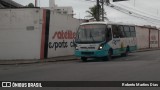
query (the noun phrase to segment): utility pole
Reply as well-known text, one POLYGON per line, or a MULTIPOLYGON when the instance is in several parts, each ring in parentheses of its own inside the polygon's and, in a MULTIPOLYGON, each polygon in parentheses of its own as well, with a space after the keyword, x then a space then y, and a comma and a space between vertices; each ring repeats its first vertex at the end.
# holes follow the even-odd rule
POLYGON ((97 11, 96 20, 99 21, 100 21, 100 7, 99 0, 97 0, 97 11))
POLYGON ((102 0, 102 21, 104 21, 104 0, 102 0))
POLYGON ((35 7, 37 7, 37 0, 35 0, 35 7))

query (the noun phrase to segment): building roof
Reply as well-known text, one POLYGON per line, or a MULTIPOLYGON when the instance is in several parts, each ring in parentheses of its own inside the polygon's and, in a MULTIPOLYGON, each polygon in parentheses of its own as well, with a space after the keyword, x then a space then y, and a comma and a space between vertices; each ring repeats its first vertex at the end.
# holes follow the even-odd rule
POLYGON ((92 22, 89 22, 83 23, 80 25, 91 24, 107 24, 120 25, 125 25, 136 26, 133 24, 129 24, 121 22, 117 22, 107 21, 102 22, 104 21, 96 21, 92 22))
POLYGON ((15 2, 16 1, 8 0, 0 0, 0 8, 15 8, 24 7, 24 6, 20 4, 15 2))

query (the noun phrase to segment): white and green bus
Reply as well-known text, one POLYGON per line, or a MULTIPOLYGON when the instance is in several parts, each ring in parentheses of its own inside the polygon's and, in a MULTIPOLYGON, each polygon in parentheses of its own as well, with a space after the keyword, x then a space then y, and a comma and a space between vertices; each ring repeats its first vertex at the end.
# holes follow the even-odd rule
POLYGON ((75 54, 77 57, 81 57, 82 62, 83 61, 87 61, 88 58, 101 58, 104 60, 111 60, 111 57, 114 56, 120 55, 125 56, 127 56, 129 52, 134 51, 135 51, 137 46, 136 42, 136 38, 135 25, 131 25, 119 23, 107 22, 90 22, 86 23, 83 23, 80 25, 76 35, 75 42, 75 54))

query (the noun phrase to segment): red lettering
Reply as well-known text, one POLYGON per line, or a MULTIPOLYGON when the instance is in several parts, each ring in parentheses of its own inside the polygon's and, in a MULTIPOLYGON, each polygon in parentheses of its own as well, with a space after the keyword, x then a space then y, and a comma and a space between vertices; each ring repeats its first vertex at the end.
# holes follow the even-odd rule
POLYGON ((70 39, 70 34, 68 30, 68 39, 70 39))
POLYGON ((67 32, 65 32, 64 37, 66 40, 67 38, 67 32))
POLYGON ((70 39, 74 38, 72 36, 72 31, 70 31, 70 35, 71 33, 70 38, 70 39))
POLYGON ((55 32, 53 37, 51 38, 54 39, 55 39, 56 35, 57 37, 57 32, 55 32))
POLYGON ((52 38, 53 39, 55 39, 57 36, 57 39, 74 39, 76 35, 76 33, 70 30, 66 31, 62 31, 64 30, 56 32, 55 32, 52 38))
POLYGON ((61 35, 61 39, 64 39, 64 33, 62 29, 61 35))
POLYGON ((74 31, 73 36, 73 40, 76 36, 76 33, 74 31))
POLYGON ((61 32, 59 30, 57 37, 59 39, 61 39, 61 32))

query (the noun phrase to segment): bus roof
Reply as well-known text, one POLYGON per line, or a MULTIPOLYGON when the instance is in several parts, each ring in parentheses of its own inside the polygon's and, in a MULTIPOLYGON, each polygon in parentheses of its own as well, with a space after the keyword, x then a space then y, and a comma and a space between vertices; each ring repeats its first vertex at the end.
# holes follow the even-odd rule
POLYGON ((136 26, 133 24, 127 24, 120 22, 114 22, 108 21, 106 22, 88 22, 80 24, 80 25, 93 24, 105 24, 108 25, 106 24, 117 25, 123 25, 136 26))

